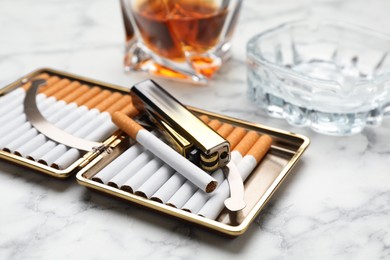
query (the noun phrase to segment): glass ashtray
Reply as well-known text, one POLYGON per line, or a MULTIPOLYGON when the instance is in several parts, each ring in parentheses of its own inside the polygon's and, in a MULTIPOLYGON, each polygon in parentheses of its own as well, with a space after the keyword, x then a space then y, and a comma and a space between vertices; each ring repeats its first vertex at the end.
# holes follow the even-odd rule
POLYGON ((380 125, 385 115, 390 114, 390 37, 364 28, 333 21, 302 21, 285 24, 255 36, 247 43, 248 89, 248 96, 272 116, 286 119, 291 124, 297 126, 307 126, 318 132, 333 135, 347 135, 360 132, 365 126, 376 126, 380 125))

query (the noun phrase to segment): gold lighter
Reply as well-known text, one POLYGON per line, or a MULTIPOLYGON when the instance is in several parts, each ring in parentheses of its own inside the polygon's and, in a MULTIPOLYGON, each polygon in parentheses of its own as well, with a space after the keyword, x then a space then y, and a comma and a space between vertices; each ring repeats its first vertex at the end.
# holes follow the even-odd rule
POLYGON ((173 148, 185 157, 206 171, 213 171, 226 165, 230 160, 230 143, 223 138, 206 124, 197 117, 183 105, 160 86, 152 80, 147 80, 136 84, 132 87, 130 93, 133 99, 133 102, 137 109, 146 114, 151 122, 153 122, 173 148))

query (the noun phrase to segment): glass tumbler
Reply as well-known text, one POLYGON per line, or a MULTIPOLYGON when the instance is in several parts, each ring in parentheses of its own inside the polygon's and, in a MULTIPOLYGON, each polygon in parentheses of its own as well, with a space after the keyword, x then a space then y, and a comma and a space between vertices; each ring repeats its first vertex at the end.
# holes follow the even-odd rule
POLYGON ((338 21, 326 21, 305 20, 287 23, 254 36, 247 44, 247 50, 248 96, 253 100, 271 116, 283 118, 293 125, 309 127, 316 131, 324 134, 341 136, 358 133, 367 126, 379 126, 385 116, 390 116, 390 37, 372 30, 338 21))
POLYGON ((168 78, 185 80, 197 83, 207 83, 228 57, 231 49, 231 40, 241 6, 242 0, 120 0, 126 33, 126 46, 124 62, 126 71, 141 71, 168 78))

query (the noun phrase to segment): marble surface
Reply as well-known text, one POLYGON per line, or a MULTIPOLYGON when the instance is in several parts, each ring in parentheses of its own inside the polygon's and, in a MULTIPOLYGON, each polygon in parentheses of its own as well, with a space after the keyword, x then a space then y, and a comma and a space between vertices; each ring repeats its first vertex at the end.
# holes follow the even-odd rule
MULTIPOLYGON (((282 120, 268 118, 246 99, 245 43, 252 35, 286 21, 303 18, 335 18, 366 26, 390 34, 390 2, 386 0, 312 0, 280 0, 268 1, 245 0, 234 42, 233 57, 223 68, 210 85, 200 87, 164 81, 165 86, 182 102, 208 110, 306 135, 313 142, 290 176, 244 235, 235 239, 227 239, 206 231, 90 191, 76 184, 74 177, 64 182, 0 161, 0 259, 163 259, 390 259, 390 120, 386 119, 381 127, 365 129, 361 134, 348 137, 332 137, 320 135, 307 129, 291 127, 282 120)), ((128 87, 147 76, 139 74, 124 74, 122 68, 122 60, 124 36, 118 1, 100 1, 0 0, 0 87, 37 68, 50 67, 128 87)))

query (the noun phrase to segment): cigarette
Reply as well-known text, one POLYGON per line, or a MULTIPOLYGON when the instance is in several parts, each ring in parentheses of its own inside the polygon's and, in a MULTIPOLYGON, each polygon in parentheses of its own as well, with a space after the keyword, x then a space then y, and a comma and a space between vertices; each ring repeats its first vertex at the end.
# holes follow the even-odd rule
MULTIPOLYGON (((177 187, 171 187, 172 191, 175 191, 173 195, 169 199, 166 204, 174 207, 179 208, 183 207, 184 205, 198 189, 191 182, 187 181, 181 184, 181 186, 177 187)), ((233 130, 232 126, 229 124, 223 124, 218 120, 212 120, 209 122, 209 126, 218 132, 222 137, 226 138, 233 130), (219 123, 213 123, 217 121, 219 123)), ((221 178, 222 171, 220 171, 221 174, 215 174, 211 176, 216 179, 219 183, 224 180, 221 178)), ((165 185, 170 185, 169 180, 165 185)))
POLYGON ((60 120, 54 123, 58 128, 63 129, 70 125, 96 106, 100 102, 107 98, 111 95, 111 92, 107 91, 101 91, 95 96, 91 99, 87 101, 77 108, 74 112, 69 114, 60 120))
POLYGON ((208 116, 206 115, 200 115, 199 118, 200 119, 205 123, 208 123, 210 120, 208 116))
MULTIPOLYGON (((236 128, 226 139, 231 143, 236 143, 231 154, 231 161, 237 165, 241 161, 243 157, 256 142, 259 138, 259 136, 256 132, 252 131, 247 133, 243 128, 236 128), (235 141, 244 133, 246 133, 244 137, 239 138, 239 142, 235 141)), ((198 212, 211 196, 211 194, 206 194, 199 190, 193 194, 183 206, 182 209, 189 212, 196 213, 198 212)), ((216 171, 211 175, 215 177, 221 184, 225 179, 224 175, 221 169, 216 171)))
MULTIPOLYGON (((23 117, 24 115, 24 108, 22 104, 20 104, 5 114, 0 116, 0 120, 1 124, 3 127, 7 125, 7 124, 11 124, 14 122, 12 121, 17 121, 18 117, 23 117)), ((41 95, 38 95, 37 98, 37 102, 39 106, 40 110, 44 108, 44 104, 48 103, 48 101, 45 96, 41 95)), ((4 130, 0 129, 0 132, 4 134, 4 130)), ((5 104, 4 106, 9 106, 9 104, 5 104)), ((54 103, 54 101, 51 102, 54 103)))
POLYGON ((219 120, 213 119, 215 120, 212 120, 208 123, 209 127, 210 127, 214 130, 218 129, 222 124, 219 120))
MULTIPOLYGON (((50 122, 53 123, 57 122, 68 115, 74 113, 74 111, 77 107, 78 103, 75 103, 82 97, 86 97, 89 99, 96 95, 96 94, 100 92, 100 89, 96 87, 96 88, 89 89, 89 87, 85 85, 82 85, 74 91, 70 93, 61 100, 70 103, 46 119, 50 122)), ((38 135, 24 145, 16 149, 15 154, 33 160, 42 156, 47 153, 51 149, 55 147, 54 142, 50 141, 50 143, 46 144, 44 143, 49 141, 42 133, 38 135)))
MULTIPOLYGON (((161 187, 161 183, 165 183, 174 173, 175 172, 172 168, 165 164, 161 167, 146 181, 141 186, 136 192, 135 190, 135 194, 146 198, 151 198, 152 195, 161 187)), ((158 198, 153 199, 160 202, 163 202, 158 200, 158 198)))
POLYGON ((1 138, 0 139, 0 147, 2 148, 7 144, 8 144, 14 140, 15 139, 19 137, 24 133, 28 131, 31 127, 31 124, 27 122, 26 122, 13 131, 10 132, 1 138))
MULTIPOLYGON (((23 107, 22 105, 23 99, 25 95, 25 91, 31 84, 32 83, 28 82, 21 87, 14 90, 4 96, 0 97, 0 111, 7 109, 8 109, 8 112, 4 113, 6 114, 0 116, 0 125, 11 120, 23 112, 23 107), (13 106, 9 104, 12 103, 17 105, 13 108, 15 109, 10 110, 9 111, 10 107, 14 107, 13 106)), ((34 78, 35 79, 49 79, 49 75, 45 73, 43 73, 34 78)), ((46 88, 51 86, 51 85, 55 83, 52 78, 52 80, 51 81, 47 81, 47 83, 44 87, 46 88)), ((59 80, 57 76, 55 80, 59 80)), ((40 88, 43 89, 43 87, 40 88)))
MULTIPOLYGON (((160 202, 165 204, 180 188, 186 181, 186 177, 185 179, 182 175, 175 173, 167 180, 167 181, 162 184, 164 185, 160 185, 159 189, 155 192, 151 198, 152 200, 160 202)), ((170 205, 176 207, 176 203, 170 203, 170 205)), ((191 186, 194 186, 196 190, 197 189, 194 185, 191 184, 191 186)))
MULTIPOLYGON (((151 199, 163 203, 167 203, 171 206, 178 207, 179 204, 180 206, 182 194, 187 194, 192 190, 198 190, 191 182, 187 181, 188 182, 185 186, 181 191, 179 191, 183 184, 186 183, 186 179, 178 173, 174 173, 167 182, 163 183, 161 187, 153 195, 151 199), (176 192, 178 192, 176 197, 172 198, 176 192)), ((219 133, 220 128, 226 129, 219 120, 211 120, 206 116, 200 116, 201 120, 208 123, 211 128, 219 133)), ((226 134, 226 130, 223 130, 223 133, 226 134)))
MULTIPOLYGON (((0 106, 1 108, 3 104, 8 102, 13 99, 20 97, 20 96, 25 94, 26 88, 30 86, 32 84, 29 82, 22 85, 22 87, 18 88, 17 88, 4 95, 0 96, 0 106)), ((39 78, 46 79, 48 78, 48 75, 44 73, 45 74, 41 74, 34 78, 37 79, 39 78)))
MULTIPOLYGON (((20 146, 15 148, 15 149, 14 153, 19 156, 23 157, 37 149, 47 141, 46 137, 41 134, 39 134, 33 138, 20 146)), ((62 106, 56 105, 61 103, 57 102, 55 107, 60 111, 64 111, 69 114, 71 106, 72 103, 66 105, 66 103, 70 102, 75 99, 76 93, 77 95, 81 95, 84 93, 88 92, 89 88, 85 85, 83 85, 63 97, 62 101, 64 105, 62 106)), ((52 115, 48 117, 48 121, 52 122, 55 121, 59 120, 60 116, 64 116, 60 113, 55 112, 52 115)), ((10 148, 11 152, 14 149, 10 148)), ((77 106, 74 104, 73 102, 74 106, 77 106)))
POLYGON ((121 98, 116 102, 109 107, 104 111, 90 121, 85 124, 76 131, 75 130, 74 135, 80 137, 85 138, 92 131, 105 122, 110 122, 111 120, 111 114, 117 111, 118 111, 128 104, 131 103, 131 97, 127 95, 121 98))
POLYGON ((121 98, 122 96, 120 93, 116 92, 112 94, 106 99, 105 99, 98 104, 93 109, 89 110, 86 114, 79 118, 64 129, 64 131, 65 131, 71 134, 75 133, 77 131, 89 122, 103 111, 121 98))
POLYGON ((90 88, 86 85, 82 85, 81 87, 67 95, 62 100, 69 104, 77 104, 75 105, 80 106, 82 105, 93 98, 99 93, 102 91, 99 87, 94 87, 90 88))
MULTIPOLYGON (((75 122, 78 119, 87 113, 89 108, 97 104, 108 97, 112 93, 108 91, 98 91, 96 88, 92 88, 84 94, 75 100, 69 105, 70 111, 67 111, 65 116, 63 116, 63 112, 57 113, 47 119, 51 122, 58 128, 63 129, 75 122), (76 108, 74 104, 79 105, 83 105, 76 108), (53 119, 59 119, 57 121, 53 119)), ((56 145, 53 141, 49 140, 38 149, 27 154, 27 158, 32 160, 37 161, 45 155, 50 156, 49 153, 56 145)))
POLYGON ((47 153, 42 156, 41 159, 38 160, 38 162, 46 165, 50 165, 54 160, 67 151, 67 147, 66 146, 62 144, 59 144, 56 146, 47 153))
POLYGON ((153 154, 147 151, 145 151, 137 156, 135 159, 128 164, 108 182, 108 185, 117 188, 119 188, 130 178, 146 164, 153 158, 153 154))
POLYGON ((109 164, 92 177, 92 180, 101 183, 106 184, 119 172, 130 162, 132 161, 140 154, 144 151, 144 149, 141 145, 137 144, 135 144, 130 147, 124 152, 116 158, 109 164))
POLYGON ((23 157, 27 157, 26 155, 37 149, 43 145, 47 140, 45 136, 41 134, 39 134, 23 145, 16 149, 14 153, 19 156, 23 157))
POLYGON ((37 149, 29 153, 25 156, 26 158, 34 161, 38 161, 43 155, 48 153, 51 150, 57 145, 56 143, 50 140, 46 140, 45 138, 46 142, 37 149))
MULTIPOLYGON (((70 93, 76 90, 81 84, 77 81, 71 82, 68 80, 67 79, 68 84, 64 86, 60 89, 59 89, 52 94, 52 95, 56 100, 60 100, 62 99, 70 93)), ((52 88, 48 89, 50 90, 54 89, 52 88)), ((46 91, 42 92, 45 93, 45 92, 46 91)))
POLYGON ((216 188, 217 184, 215 180, 208 174, 199 168, 175 151, 174 150, 134 121, 124 114, 116 111, 113 116, 113 122, 131 137, 136 140, 147 149, 154 153, 156 156, 169 165, 201 189, 207 192, 212 192, 216 188))
POLYGON ((13 119, 17 117, 24 112, 24 107, 20 105, 20 106, 15 107, 15 109, 14 109, 5 115, 0 116, 0 126, 2 126, 13 120, 13 119))
POLYGON ((4 146, 3 150, 10 153, 15 150, 16 147, 19 147, 30 140, 38 134, 37 130, 33 128, 31 128, 21 136, 13 140, 4 146))
POLYGON ((48 119, 52 117, 60 111, 63 111, 67 104, 68 103, 61 99, 74 92, 88 91, 88 87, 86 86, 81 86, 80 88, 80 83, 78 82, 72 82, 72 83, 63 88, 55 93, 49 99, 45 100, 50 102, 47 106, 45 103, 45 107, 40 108, 44 117, 48 118, 48 119))
MULTIPOLYGON (((0 109, 1 119, 2 123, 6 122, 8 124, 13 122, 18 117, 23 117, 24 113, 23 114, 24 108, 22 103, 26 94, 24 88, 17 88, 21 91, 16 92, 14 91, 2 98, 2 102, 3 101, 0 105, 0 109), (16 96, 10 94, 20 93, 16 96), (16 115, 14 117, 10 117, 10 114, 16 115), (17 113, 13 112, 16 111, 17 113)), ((44 109, 45 105, 41 102, 47 98, 45 94, 37 94, 37 101, 41 105, 40 109, 44 109)), ((51 87, 55 83, 58 78, 50 78, 47 82, 47 88, 51 87)), ((53 100, 43 101, 46 102, 53 102, 53 100)), ((49 104, 46 104, 46 108, 47 106, 49 104)))
POLYGON ((61 80, 57 82, 54 84, 49 88, 44 89, 41 93, 47 96, 52 96, 57 92, 64 88, 71 83, 69 79, 61 79, 61 80))
MULTIPOLYGON (((0 130, 0 134, 3 135, 10 131, 17 131, 18 128, 25 122, 26 122, 26 117, 24 113, 23 113, 14 119, 9 122, 8 122, 6 126, 0 130)), ((46 99, 46 95, 44 94, 38 94, 37 96, 37 100, 38 108, 42 111, 43 114, 47 113, 48 107, 53 104, 55 103, 55 98, 50 98, 46 99)), ((58 82, 51 85, 49 85, 46 89, 46 90, 50 90, 59 86, 63 86, 65 84, 63 83, 58 82)), ((13 107, 8 104, 7 105, 9 107, 13 107)), ((7 145, 5 144, 3 143, 3 145, 7 145)), ((19 105, 22 106, 22 104, 19 105)))
POLYGON ((74 110, 80 111, 80 113, 86 112, 89 109, 85 106, 82 105, 90 100, 92 100, 101 92, 100 88, 96 87, 89 89, 89 86, 83 85, 75 91, 71 93, 62 100, 69 104, 50 117, 48 117, 48 121, 56 124, 56 126, 62 128, 60 126, 61 124, 66 125, 71 123, 72 118, 71 113, 79 113, 74 110), (64 121, 64 123, 61 123, 60 120, 64 121), (65 121, 70 121, 68 122, 65 121))
MULTIPOLYGON (((51 122, 58 127, 63 129, 77 119, 87 112, 89 108, 94 106, 109 96, 112 93, 109 91, 101 91, 99 87, 94 87, 88 91, 77 98, 68 106, 70 111, 64 110, 66 114, 65 116, 62 111, 54 115, 48 119, 51 122)), ((49 140, 37 149, 26 154, 26 158, 36 161, 47 153, 57 145, 52 141, 49 140)))
POLYGON ((57 102, 55 106, 53 106, 53 109, 56 110, 54 114, 53 112, 50 116, 47 116, 47 120, 50 122, 56 122, 67 115, 67 114, 71 113, 71 111, 77 108, 77 103, 74 102, 75 97, 74 96, 76 95, 81 96, 85 94, 86 93, 92 92, 93 94, 92 90, 90 90, 88 86, 84 85, 82 85, 74 91, 70 93, 61 100, 57 102))
MULTIPOLYGON (((64 83, 59 84, 59 83, 54 84, 53 87, 46 88, 46 91, 54 89, 56 85, 59 90, 54 92, 50 92, 54 94, 48 99, 41 100, 42 98, 38 99, 37 97, 38 107, 42 112, 45 117, 49 117, 54 114, 55 114, 57 110, 62 109, 66 104, 63 102, 55 100, 56 98, 60 98, 70 93, 80 86, 79 82, 74 82, 61 89, 59 87, 63 86, 64 83)), ((17 150, 21 146, 27 143, 39 135, 38 131, 32 131, 36 129, 30 129, 15 140, 7 144, 6 143, 2 150, 9 152, 13 152, 17 150), (33 132, 36 135, 32 135, 33 132)), ((42 97, 43 94, 39 94, 38 97, 42 97)), ((16 153, 20 155, 20 152, 16 153)), ((66 82, 68 81, 63 81, 66 82)))
MULTIPOLYGON (((92 109, 83 115, 64 129, 64 131, 68 132, 69 134, 73 134, 89 122, 95 117, 103 110, 106 109, 121 98, 122 94, 116 92, 111 94, 108 98, 103 100, 92 109)), ((51 165, 54 161, 67 152, 67 147, 62 144, 58 144, 55 148, 50 151, 42 156, 38 161, 39 162, 46 165, 51 165)))
MULTIPOLYGON (((25 87, 15 89, 8 94, 0 98, 0 115, 2 115, 6 114, 10 111, 11 111, 16 107, 22 104, 23 101, 26 94, 25 87)), ((49 78, 46 83, 46 88, 50 86, 55 83, 55 80, 59 80, 57 77, 55 78, 49 78)), ((26 83, 31 85, 30 81, 29 83, 26 83)))
MULTIPOLYGON (((262 135, 237 166, 238 169, 243 180, 245 181, 246 179, 265 155, 270 148, 272 143, 272 138, 267 135, 262 135)), ((229 189, 228 182, 225 180, 218 188, 215 193, 209 199, 201 209, 199 210, 198 215, 203 216, 210 219, 216 219, 224 207, 224 201, 229 195, 229 189)))
POLYGON ((123 184, 120 188, 121 189, 131 193, 139 188, 148 179, 161 167, 163 163, 160 159, 156 158, 154 158, 145 165, 139 170, 123 184))
MULTIPOLYGON (((87 140, 96 141, 100 141, 109 134, 112 134, 117 128, 110 120, 110 115, 120 109, 125 113, 131 116, 131 117, 138 113, 135 108, 132 104, 127 104, 131 102, 131 96, 123 96, 120 100, 111 106, 104 112, 97 117, 84 127, 79 129, 79 130, 73 134, 87 140)), ((57 159, 53 162, 51 166, 58 169, 63 169, 69 166, 81 156, 81 152, 79 150, 72 148, 62 155, 57 159)))
POLYGON ((221 136, 226 138, 234 129, 234 126, 230 124, 226 123, 223 123, 225 124, 221 124, 223 125, 219 127, 217 131, 220 136, 221 134, 221 136))
MULTIPOLYGON (((50 77, 50 75, 46 73, 43 73, 33 78, 33 80, 38 79, 43 79, 48 80, 50 77)), ((28 82, 22 85, 21 88, 24 90, 22 91, 27 91, 31 86, 31 81, 28 81, 28 82)), ((41 93, 46 87, 47 89, 47 85, 42 86, 39 90, 40 90, 41 93)), ((54 78, 58 81, 61 80, 56 76, 51 77, 54 78)))

